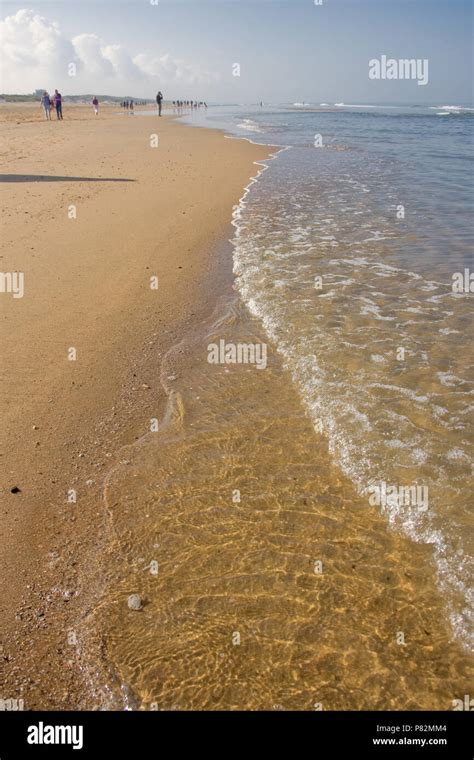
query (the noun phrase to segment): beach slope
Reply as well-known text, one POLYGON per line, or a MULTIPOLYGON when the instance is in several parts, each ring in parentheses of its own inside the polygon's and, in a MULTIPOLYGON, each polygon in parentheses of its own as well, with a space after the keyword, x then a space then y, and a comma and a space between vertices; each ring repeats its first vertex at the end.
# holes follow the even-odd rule
POLYGON ((259 171, 254 162, 269 156, 269 148, 226 138, 220 132, 183 126, 170 118, 128 116, 104 107, 96 119, 90 107, 64 107, 64 122, 43 122, 39 108, 27 104, 1 107, 2 273, 23 273, 24 293, 1 292, 2 470, 0 616, 0 680, 2 696, 25 699, 25 709, 68 709, 92 706, 78 648, 73 645, 75 624, 96 601, 101 582, 100 553, 106 522, 101 493, 102 480, 121 447, 143 435, 164 404, 159 377, 160 357, 198 320, 212 308, 221 278, 230 276, 231 260, 215 253, 228 236, 231 213, 250 177, 259 171))

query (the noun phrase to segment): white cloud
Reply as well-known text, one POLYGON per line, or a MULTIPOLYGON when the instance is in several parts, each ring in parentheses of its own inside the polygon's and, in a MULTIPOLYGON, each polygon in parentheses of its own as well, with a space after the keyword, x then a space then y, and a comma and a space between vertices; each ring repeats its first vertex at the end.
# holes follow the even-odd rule
POLYGON ((136 65, 122 45, 113 44, 115 45, 107 45, 101 49, 105 59, 109 61, 113 67, 116 76, 131 79, 136 79, 143 78, 145 75, 136 65))
POLYGON ((145 54, 138 54, 133 60, 137 67, 144 73, 150 77, 157 78, 166 81, 173 81, 194 84, 209 84, 218 80, 218 76, 211 72, 199 70, 182 60, 178 59, 173 59, 167 54, 158 57, 145 54))
POLYGON ((100 91, 120 94, 130 91, 135 84, 143 92, 158 85, 162 90, 175 84, 205 84, 217 81, 218 77, 183 60, 173 58, 166 53, 156 56, 140 53, 132 57, 123 45, 108 43, 93 33, 82 33, 69 40, 62 33, 57 23, 39 15, 32 10, 24 9, 0 22, 1 64, 0 91, 8 93, 28 93, 39 87, 61 87, 63 91, 73 94, 100 91), (68 66, 75 62, 77 74, 75 78, 68 76, 68 66))
POLYGON ((94 34, 82 34, 73 38, 72 42, 75 52, 82 63, 81 70, 90 75, 102 77, 112 77, 115 72, 112 62, 104 56, 102 43, 99 37, 94 34))
POLYGON ((10 16, 0 23, 1 65, 1 89, 5 92, 30 92, 36 87, 43 86, 44 81, 48 82, 51 75, 55 77, 67 75, 67 64, 74 61, 76 57, 73 44, 62 35, 57 24, 49 21, 30 10, 19 10, 15 16, 10 16))

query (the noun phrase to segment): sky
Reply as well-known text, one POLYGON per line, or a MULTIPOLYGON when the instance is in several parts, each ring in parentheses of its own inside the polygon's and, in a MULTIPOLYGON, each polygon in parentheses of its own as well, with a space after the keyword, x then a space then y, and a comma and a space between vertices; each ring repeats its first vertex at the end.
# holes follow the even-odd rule
POLYGON ((312 0, 63 0, 13 2, 2 0, 0 15, 0 91, 4 93, 28 93, 40 88, 59 89, 63 95, 89 93, 153 98, 159 88, 167 99, 198 99, 213 103, 282 103, 429 104, 434 105, 473 104, 473 4, 471 0, 324 0, 320 6, 312 0), (369 62, 384 55, 395 60, 410 58, 428 60, 428 83, 422 86, 414 79, 369 79, 369 62))

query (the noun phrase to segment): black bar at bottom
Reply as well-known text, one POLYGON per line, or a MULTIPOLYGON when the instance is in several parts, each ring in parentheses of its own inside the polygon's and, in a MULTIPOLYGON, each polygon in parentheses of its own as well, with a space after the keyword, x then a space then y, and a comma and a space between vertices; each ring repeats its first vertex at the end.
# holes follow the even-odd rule
POLYGON ((21 757, 115 757, 151 758, 168 755, 203 752, 221 757, 241 753, 243 759, 259 750, 267 759, 273 751, 279 756, 288 748, 290 759, 302 754, 311 759, 332 757, 330 753, 343 753, 343 757, 388 757, 472 759, 472 717, 468 712, 220 712, 0 712, 0 760, 15 760, 21 757))

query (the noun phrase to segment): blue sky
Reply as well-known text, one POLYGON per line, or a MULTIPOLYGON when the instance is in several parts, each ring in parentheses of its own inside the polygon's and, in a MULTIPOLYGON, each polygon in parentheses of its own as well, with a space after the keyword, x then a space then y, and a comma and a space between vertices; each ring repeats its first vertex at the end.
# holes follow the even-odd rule
POLYGON ((320 7, 311 0, 192 0, 160 0, 156 6, 149 0, 51 0, 47 2, 14 2, 2 1, 2 27, 3 46, 1 90, 8 92, 28 92, 37 87, 59 87, 65 95, 92 92, 153 97, 159 87, 167 98, 198 98, 213 102, 310 102, 472 104, 472 3, 464 0, 324 0, 320 7), (369 80, 368 60, 379 57, 429 59, 429 81, 425 87, 412 80, 369 80), (68 76, 68 63, 76 62, 76 76, 68 76), (240 76, 233 76, 233 63, 240 63, 240 76))

